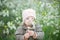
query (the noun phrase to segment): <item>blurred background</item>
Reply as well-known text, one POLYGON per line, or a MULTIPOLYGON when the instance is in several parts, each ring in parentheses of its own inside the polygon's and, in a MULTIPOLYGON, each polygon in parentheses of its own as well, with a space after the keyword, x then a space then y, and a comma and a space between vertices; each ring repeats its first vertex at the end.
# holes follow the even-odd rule
POLYGON ((26 9, 31 8, 35 9, 36 11, 37 16, 35 17, 37 17, 36 22, 37 24, 38 22, 41 26, 45 34, 44 36, 44 40, 60 40, 60 0, 0 0, 0 40, 16 40, 15 37, 15 32, 17 28, 17 26, 18 28, 22 21, 22 17, 21 13, 22 15, 22 10, 26 9))

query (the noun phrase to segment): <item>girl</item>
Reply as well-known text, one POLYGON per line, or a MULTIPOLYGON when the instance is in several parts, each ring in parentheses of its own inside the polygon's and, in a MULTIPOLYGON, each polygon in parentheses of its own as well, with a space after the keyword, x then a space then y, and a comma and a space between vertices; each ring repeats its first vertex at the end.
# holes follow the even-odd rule
POLYGON ((34 20, 36 19, 36 14, 35 10, 31 9, 25 9, 27 10, 23 10, 22 15, 23 22, 21 26, 20 24, 20 27, 18 27, 15 34, 16 36, 16 40, 43 40, 44 35, 44 31, 43 33, 41 26, 38 24, 34 24, 34 20))

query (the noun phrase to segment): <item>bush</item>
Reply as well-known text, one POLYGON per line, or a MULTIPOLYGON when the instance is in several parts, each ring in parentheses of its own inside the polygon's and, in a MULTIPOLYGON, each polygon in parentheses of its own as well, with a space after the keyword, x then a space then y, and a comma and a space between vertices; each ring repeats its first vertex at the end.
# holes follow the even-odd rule
POLYGON ((60 13, 59 5, 59 1, 56 0, 52 1, 48 0, 44 1, 38 0, 39 1, 35 0, 0 0, 0 40, 15 40, 15 34, 14 34, 17 28, 20 24, 22 21, 22 17, 21 13, 22 15, 22 10, 29 8, 32 8, 36 10, 37 18, 36 23, 40 23, 41 26, 45 34, 44 39, 45 40, 59 40, 60 38, 60 16, 59 11, 60 13))

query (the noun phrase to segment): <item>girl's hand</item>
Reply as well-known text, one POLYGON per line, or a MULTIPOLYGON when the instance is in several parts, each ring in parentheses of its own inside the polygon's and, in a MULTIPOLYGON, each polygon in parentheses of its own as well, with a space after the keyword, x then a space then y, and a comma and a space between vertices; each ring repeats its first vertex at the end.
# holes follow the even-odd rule
POLYGON ((36 32, 35 32, 31 30, 27 30, 27 33, 29 33, 29 36, 33 36, 34 40, 35 38, 36 40, 37 36, 36 32))
POLYGON ((34 31, 28 30, 27 29, 27 34, 28 32, 30 36, 33 36, 34 35, 34 31))
POLYGON ((30 37, 29 33, 25 33, 24 36, 25 39, 28 39, 30 37))
POLYGON ((34 32, 33 38, 36 39, 37 38, 37 34, 34 32))

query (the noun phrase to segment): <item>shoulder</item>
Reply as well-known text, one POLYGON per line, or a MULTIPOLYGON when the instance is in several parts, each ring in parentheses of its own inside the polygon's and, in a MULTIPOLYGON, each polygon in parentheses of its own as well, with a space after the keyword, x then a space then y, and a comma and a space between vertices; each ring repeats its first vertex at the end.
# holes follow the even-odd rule
POLYGON ((42 26, 41 28, 40 24, 37 24, 35 25, 36 31, 42 31, 42 26))
POLYGON ((38 23, 34 25, 38 28, 41 28, 41 25, 38 23))
POLYGON ((18 26, 20 27, 17 27, 15 34, 22 34, 23 32, 22 26, 18 26))

